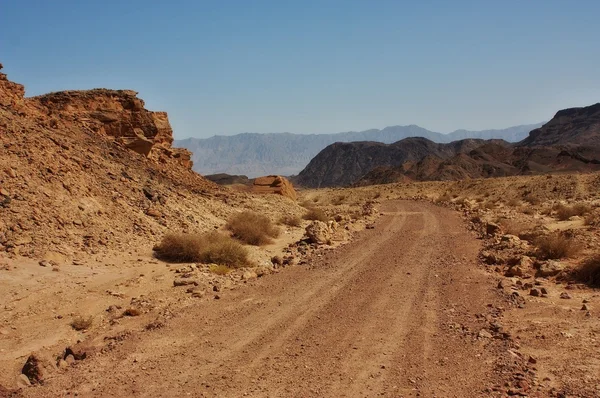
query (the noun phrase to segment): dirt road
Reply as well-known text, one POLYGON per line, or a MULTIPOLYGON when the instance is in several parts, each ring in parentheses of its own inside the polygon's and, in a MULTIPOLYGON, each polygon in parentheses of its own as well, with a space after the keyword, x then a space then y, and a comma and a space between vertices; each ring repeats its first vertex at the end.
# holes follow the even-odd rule
POLYGON ((499 383, 499 353, 506 351, 504 340, 478 334, 496 314, 497 298, 489 278, 476 264, 479 242, 465 229, 456 213, 427 203, 396 201, 382 205, 382 214, 374 229, 362 231, 353 242, 314 259, 309 266, 297 266, 220 294, 220 298, 184 307, 162 329, 134 331, 109 348, 81 362, 41 386, 25 390, 26 396, 57 396, 76 392, 81 396, 347 397, 380 396, 471 397, 491 395, 485 389, 499 383))

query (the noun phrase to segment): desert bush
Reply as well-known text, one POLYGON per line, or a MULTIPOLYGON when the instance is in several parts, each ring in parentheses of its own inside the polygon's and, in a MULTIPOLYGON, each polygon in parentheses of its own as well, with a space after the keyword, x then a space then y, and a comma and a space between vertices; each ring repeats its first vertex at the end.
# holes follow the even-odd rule
POLYGON ((506 205, 512 207, 517 207, 521 205, 521 201, 520 200, 516 198, 512 198, 506 202, 506 205))
POLYGON ((583 216, 591 211, 591 207, 586 204, 577 204, 569 206, 563 204, 559 204, 554 207, 554 209, 556 212, 558 220, 563 221, 567 220, 571 217, 576 216, 583 216))
POLYGON ((271 243, 273 238, 278 237, 280 230, 272 224, 268 217, 249 211, 240 213, 231 218, 226 227, 232 232, 233 237, 245 243, 258 246, 271 243))
POLYGON ((81 316, 76 316, 78 317, 74 318, 70 324, 70 326, 74 329, 78 331, 86 330, 90 328, 93 322, 93 318, 92 316, 86 317, 88 318, 81 316))
POLYGON ((240 243, 227 236, 222 235, 216 232, 208 234, 177 234, 173 233, 165 235, 159 245, 155 246, 154 250, 157 257, 167 261, 180 262, 194 262, 213 263, 235 267, 240 267, 248 265, 248 252, 240 243))
POLYGON ((535 244, 537 248, 536 256, 541 259, 558 259, 572 257, 578 253, 581 249, 581 246, 571 238, 561 234, 554 234, 540 237, 535 240, 535 244))
POLYGON ((500 223, 506 233, 511 235, 520 236, 524 232, 530 229, 532 227, 529 224, 515 220, 504 219, 500 221, 500 223))
POLYGON ((214 274, 219 275, 224 275, 228 274, 231 270, 231 268, 225 265, 219 264, 211 264, 209 268, 209 271, 214 274))
POLYGON ((285 225, 292 227, 298 227, 300 226, 302 221, 300 217, 295 215, 285 215, 280 218, 279 223, 285 225))
POLYGON ((597 255, 591 257, 584 261, 582 265, 577 269, 575 275, 576 279, 591 286, 596 287, 600 287, 600 254, 595 254, 597 255))
POLYGON ((448 193, 450 192, 445 192, 445 193, 439 196, 435 201, 435 203, 439 204, 442 203, 449 202, 452 200, 452 196, 448 193))
POLYGON ((537 205, 541 203, 541 199, 540 199, 537 197, 530 194, 527 194, 527 195, 523 197, 523 200, 531 205, 537 205))
POLYGON ((303 218, 306 220, 316 220, 326 222, 328 221, 328 218, 325 212, 321 209, 315 208, 311 208, 313 209, 308 209, 308 212, 304 214, 303 218))
POLYGON ((337 206, 343 204, 347 198, 347 196, 345 195, 339 195, 332 199, 331 204, 337 206))

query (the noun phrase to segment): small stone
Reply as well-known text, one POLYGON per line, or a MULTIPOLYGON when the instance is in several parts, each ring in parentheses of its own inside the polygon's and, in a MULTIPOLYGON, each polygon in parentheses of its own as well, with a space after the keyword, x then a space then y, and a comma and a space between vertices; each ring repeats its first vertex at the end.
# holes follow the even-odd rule
POLYGON ((484 329, 481 329, 478 334, 478 337, 481 338, 491 338, 493 337, 491 333, 488 331, 484 329))
POLYGON ((214 298, 215 300, 219 300, 221 298, 220 295, 215 295, 214 298))
POLYGON ((69 355, 67 355, 64 360, 66 363, 70 365, 74 363, 75 361, 75 357, 71 354, 69 355))
POLYGON ((543 295, 547 295, 548 293, 547 289, 545 287, 541 287, 540 290, 542 294, 543 295))
POLYGON ((539 290, 536 288, 532 288, 530 291, 530 295, 535 297, 539 297, 541 294, 540 290, 539 290))
POLYGON ((589 311, 590 309, 590 308, 587 304, 583 304, 581 308, 582 311, 589 311))
POLYGON ((537 362, 537 361, 533 356, 529 356, 528 361, 528 362, 532 364, 536 364, 537 362))
POLYGON ((177 279, 173 281, 173 285, 174 287, 185 286, 191 285, 198 286, 198 282, 196 280, 190 279, 177 279))
POLYGON ((569 299, 573 298, 566 292, 564 292, 560 294, 560 298, 563 299, 569 299))
POLYGON ((257 276, 256 272, 252 271, 247 271, 243 273, 242 278, 244 280, 248 280, 252 279, 257 278, 257 276))
POLYGON ((582 303, 586 304, 584 303, 588 303, 591 301, 587 299, 583 299, 582 302, 582 303))
POLYGON ((31 386, 31 382, 28 377, 24 374, 23 375, 22 373, 18 375, 16 383, 18 387, 22 389, 31 386))
POLYGON ((15 170, 11 168, 10 167, 7 171, 8 176, 12 178, 16 178, 17 176, 17 174, 15 170))
POLYGON ((498 289, 502 289, 504 288, 503 281, 499 281, 497 287, 498 289))
POLYGON ((47 267, 51 266, 51 263, 50 262, 45 260, 40 260, 38 264, 43 267, 47 267))

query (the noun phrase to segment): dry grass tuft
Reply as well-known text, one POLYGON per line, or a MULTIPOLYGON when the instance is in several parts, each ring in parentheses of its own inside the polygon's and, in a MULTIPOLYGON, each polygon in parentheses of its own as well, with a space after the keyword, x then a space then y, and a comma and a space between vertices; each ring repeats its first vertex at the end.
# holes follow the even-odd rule
POLYGON ((587 259, 576 271, 575 275, 576 279, 593 287, 600 287, 600 254, 599 254, 587 259))
POLYGON ((273 242, 271 238, 276 238, 280 232, 278 228, 272 224, 269 218, 263 215, 249 211, 245 211, 234 216, 227 224, 226 228, 232 232, 233 237, 245 243, 258 246, 273 242))
POLYGON ((520 236, 525 232, 531 229, 531 225, 527 223, 515 220, 505 219, 500 221, 500 223, 506 233, 511 235, 520 236))
POLYGON ((231 268, 225 265, 213 264, 209 267, 209 271, 214 274, 219 275, 225 275, 231 272, 231 268))
POLYGON ((306 220, 316 220, 326 222, 328 221, 328 218, 324 211, 320 209, 316 208, 312 208, 307 210, 309 211, 302 217, 306 220))
POLYGON ((232 267, 242 267, 249 264, 247 250, 238 242, 229 237, 213 232, 213 233, 201 235, 197 234, 177 234, 173 233, 165 235, 160 244, 154 248, 157 257, 167 261, 178 262, 194 262, 213 263, 225 265, 232 267))
POLYGON ((70 326, 74 329, 78 331, 86 330, 90 328, 93 323, 93 318, 94 317, 90 316, 86 318, 82 316, 77 316, 79 317, 74 318, 70 324, 70 326))
POLYGON ((583 216, 591 211, 591 206, 584 204, 577 204, 569 206, 563 204, 559 204, 554 207, 554 209, 556 212, 558 220, 563 221, 567 220, 574 216, 583 216))
POLYGON ((295 215, 285 215, 280 218, 279 223, 285 225, 292 227, 300 227, 302 222, 302 221, 300 217, 295 215))
POLYGON ((582 250, 581 246, 571 238, 560 234, 554 234, 536 238, 535 244, 537 247, 537 251, 536 256, 541 259, 559 259, 573 257, 582 250))

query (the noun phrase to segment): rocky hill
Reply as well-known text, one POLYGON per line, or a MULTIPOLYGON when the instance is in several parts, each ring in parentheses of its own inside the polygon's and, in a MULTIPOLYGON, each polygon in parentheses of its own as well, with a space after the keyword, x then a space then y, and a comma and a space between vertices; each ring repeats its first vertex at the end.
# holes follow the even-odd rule
POLYGON ((531 132, 528 138, 514 144, 499 140, 465 140, 447 144, 437 144, 425 139, 412 139, 402 140, 390 145, 358 142, 333 144, 321 151, 295 179, 296 183, 308 187, 324 187, 386 183, 408 180, 454 180, 466 178, 494 177, 552 172, 594 171, 600 168, 600 103, 589 107, 560 110, 551 121, 531 132))
POLYGON ((190 138, 176 141, 176 145, 186 148, 193 152, 194 169, 203 174, 223 173, 232 174, 241 174, 255 177, 267 174, 294 175, 303 169, 313 157, 328 145, 337 142, 371 141, 391 144, 407 137, 422 137, 438 143, 448 143, 453 141, 471 138, 484 139, 503 139, 510 142, 516 142, 524 139, 531 130, 540 126, 541 124, 518 126, 500 130, 471 131, 460 130, 447 134, 433 132, 415 125, 387 127, 381 130, 375 129, 358 132, 348 132, 333 134, 264 134, 248 133, 231 136, 216 136, 205 139, 190 138))
MULTIPOLYGON (((149 250, 166 231, 207 231, 224 224, 228 216, 243 207, 262 206, 242 194, 235 194, 207 180, 191 170, 190 151, 172 147, 173 135, 166 113, 148 111, 135 91, 101 89, 59 92, 30 98, 24 97, 24 87, 9 80, 0 72, 0 252, 37 258, 52 257, 72 258, 110 250, 125 251, 133 247, 149 250)), ((275 197, 262 200, 278 201, 275 197)))

